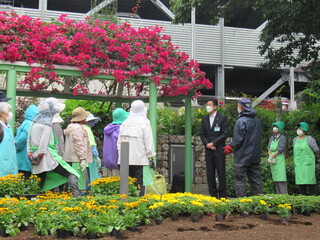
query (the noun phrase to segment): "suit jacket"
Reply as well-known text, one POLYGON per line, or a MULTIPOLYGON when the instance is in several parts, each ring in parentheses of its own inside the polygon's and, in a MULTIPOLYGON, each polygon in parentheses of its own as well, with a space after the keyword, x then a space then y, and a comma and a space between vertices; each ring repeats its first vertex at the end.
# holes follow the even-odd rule
MULTIPOLYGON (((204 146, 211 142, 218 148, 223 148, 225 145, 225 139, 227 138, 228 134, 228 124, 227 119, 224 115, 217 112, 214 121, 211 128, 210 125, 209 115, 204 116, 202 120, 202 124, 200 136, 204 146), (217 129, 220 131, 215 131, 215 130, 216 125, 217 126, 221 129, 217 129)), ((206 151, 210 151, 210 150, 206 148, 206 151)))

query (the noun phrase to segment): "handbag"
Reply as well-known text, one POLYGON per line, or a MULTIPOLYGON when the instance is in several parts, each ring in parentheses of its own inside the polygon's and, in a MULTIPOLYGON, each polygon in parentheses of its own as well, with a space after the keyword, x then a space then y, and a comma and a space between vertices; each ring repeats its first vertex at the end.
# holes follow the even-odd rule
POLYGON ((151 185, 146 186, 146 191, 147 195, 149 193, 157 194, 158 195, 165 194, 167 193, 167 189, 166 185, 165 178, 163 175, 159 174, 155 174, 153 178, 153 184, 151 185))

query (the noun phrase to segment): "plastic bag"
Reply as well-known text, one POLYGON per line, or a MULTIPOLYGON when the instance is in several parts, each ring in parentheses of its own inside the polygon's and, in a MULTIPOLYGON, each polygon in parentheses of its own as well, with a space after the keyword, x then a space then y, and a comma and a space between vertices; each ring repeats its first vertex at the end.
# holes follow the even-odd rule
POLYGON ((155 174, 153 180, 153 184, 148 186, 146 186, 146 191, 147 195, 149 193, 159 194, 157 195, 165 194, 167 193, 167 189, 166 185, 165 178, 164 176, 160 174, 155 174))

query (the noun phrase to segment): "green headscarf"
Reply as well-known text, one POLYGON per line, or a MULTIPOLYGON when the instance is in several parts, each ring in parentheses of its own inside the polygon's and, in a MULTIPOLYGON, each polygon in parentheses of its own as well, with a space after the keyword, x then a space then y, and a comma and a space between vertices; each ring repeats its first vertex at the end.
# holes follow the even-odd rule
POLYGON ((120 108, 116 108, 113 112, 112 114, 113 120, 112 124, 122 124, 124 120, 125 121, 128 116, 129 113, 124 110, 125 109, 120 108))
POLYGON ((305 132, 308 132, 309 130, 309 126, 307 122, 301 122, 296 125, 296 129, 299 128, 305 132))
POLYGON ((285 124, 283 123, 285 122, 279 121, 276 122, 272 124, 273 128, 274 126, 277 127, 280 133, 283 133, 285 124))

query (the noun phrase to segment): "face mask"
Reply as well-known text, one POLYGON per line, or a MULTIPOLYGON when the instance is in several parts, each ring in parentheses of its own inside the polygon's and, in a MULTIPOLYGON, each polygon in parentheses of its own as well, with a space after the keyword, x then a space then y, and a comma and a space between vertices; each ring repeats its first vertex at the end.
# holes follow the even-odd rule
POLYGON ((278 133, 279 131, 277 127, 273 127, 273 133, 278 133))
POLYGON ((8 117, 6 117, 7 122, 10 122, 12 120, 13 116, 12 112, 9 112, 8 115, 8 117))
POLYGON ((211 113, 213 110, 214 109, 210 106, 206 106, 206 109, 207 113, 211 113))
POLYGON ((91 127, 92 127, 96 124, 95 123, 94 121, 87 121, 89 122, 85 123, 91 127))
POLYGON ((237 109, 239 114, 243 111, 239 108, 237 109))
POLYGON ((298 136, 302 136, 304 133, 302 130, 298 129, 297 130, 297 134, 298 136))

